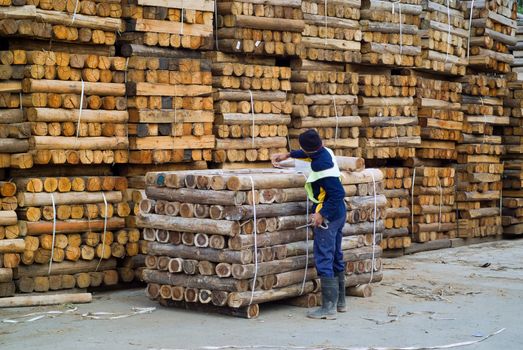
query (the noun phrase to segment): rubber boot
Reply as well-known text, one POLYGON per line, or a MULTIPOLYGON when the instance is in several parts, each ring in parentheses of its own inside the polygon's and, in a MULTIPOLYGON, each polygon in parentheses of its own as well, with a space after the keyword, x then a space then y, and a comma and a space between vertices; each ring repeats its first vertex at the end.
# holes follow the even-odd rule
POLYGON ((322 277, 321 280, 322 306, 313 311, 308 313, 307 317, 314 319, 321 319, 336 320, 336 305, 338 297, 338 277, 322 277))
POLYGON ((338 286, 339 284, 338 290, 337 311, 338 312, 342 313, 347 311, 345 296, 345 274, 344 272, 340 272, 336 274, 338 278, 338 286))

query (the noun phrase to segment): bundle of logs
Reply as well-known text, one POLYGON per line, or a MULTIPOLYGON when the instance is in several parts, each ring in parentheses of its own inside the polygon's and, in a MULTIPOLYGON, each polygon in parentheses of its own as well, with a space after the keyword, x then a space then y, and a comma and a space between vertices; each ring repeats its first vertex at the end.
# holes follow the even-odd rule
POLYGON ((104 176, 65 176, 61 177, 18 177, 13 180, 18 188, 18 205, 17 214, 20 228, 19 237, 23 237, 25 245, 20 258, 21 263, 15 276, 18 291, 26 293, 35 291, 40 292, 63 289, 92 287, 117 284, 119 278, 125 282, 131 281, 135 278, 133 268, 124 268, 117 272, 117 259, 138 255, 140 249, 139 245, 140 231, 136 229, 125 229, 125 217, 129 215, 130 209, 126 202, 122 202, 122 192, 127 188, 127 181, 124 177, 104 176))
POLYGON ((150 46, 154 46, 191 49, 210 48, 212 44, 213 26, 214 1, 202 0, 185 2, 178 0, 157 1, 153 0, 123 0, 122 18, 126 18, 126 33, 122 35, 122 40, 136 44, 150 46))
POLYGON ((457 198, 459 214, 459 236, 464 237, 481 237, 502 234, 501 220, 501 198, 503 165, 501 159, 504 149, 502 143, 501 128, 509 124, 509 117, 504 115, 503 98, 508 92, 506 78, 501 76, 489 76, 482 74, 476 74, 463 77, 462 110, 464 114, 463 136, 457 148, 458 152, 457 179, 457 198))
POLYGON ((418 109, 414 101, 417 79, 415 75, 392 74, 391 70, 385 69, 368 68, 369 72, 364 74, 360 74, 359 80, 360 86, 360 92, 358 100, 359 110, 363 123, 361 130, 360 146, 366 159, 399 158, 403 159, 415 157, 415 148, 421 144, 420 131, 418 124, 418 109))
POLYGON ((261 58, 224 54, 220 52, 211 52, 214 95, 214 107, 216 119, 214 125, 216 144, 213 154, 213 161, 224 167, 223 163, 268 162, 272 153, 285 152, 287 144, 288 126, 291 121, 292 104, 289 99, 291 72, 289 67, 277 66, 274 58, 261 58))
POLYGON ((362 32, 362 45, 361 50, 363 63, 372 64, 379 64, 389 66, 400 66, 407 67, 414 66, 416 57, 421 55, 421 37, 419 34, 419 28, 421 20, 422 7, 419 0, 412 0, 403 2, 382 0, 363 0, 361 6, 361 13, 360 28, 362 32))
POLYGON ((465 75, 468 63, 467 58, 468 30, 469 22, 464 17, 464 12, 461 8, 461 3, 456 0, 447 1, 445 0, 424 0, 423 5, 421 28, 419 32, 421 37, 422 55, 416 58, 416 67, 421 69, 453 75, 465 75))
POLYGON ((305 25, 302 38, 303 48, 299 55, 303 59, 331 62, 336 62, 359 63, 361 60, 361 52, 360 54, 362 34, 359 23, 361 2, 357 0, 338 2, 325 2, 318 0, 306 0, 301 3, 305 25))
POLYGON ((126 90, 129 108, 129 132, 130 164, 156 164, 206 160, 211 160, 211 150, 214 146, 214 137, 212 133, 213 121, 211 87, 212 82, 210 62, 201 58, 201 54, 196 52, 183 52, 158 48, 145 49, 138 45, 128 45, 121 50, 125 54, 129 54, 126 90))
POLYGON ((290 132, 290 148, 299 149, 298 136, 307 129, 316 129, 323 140, 324 145, 332 149, 339 156, 359 156, 358 144, 359 130, 361 119, 358 114, 357 98, 358 88, 358 73, 344 71, 344 66, 334 63, 325 63, 306 60, 295 60, 290 64, 293 71, 291 79, 292 93, 292 128, 290 132))
POLYGON ((424 242, 442 239, 456 238, 455 190, 455 170, 452 166, 442 167, 434 167, 420 166, 413 169, 414 179, 414 188, 412 208, 413 218, 413 239, 417 242, 424 242))
POLYGON ((217 0, 217 30, 215 34, 215 49, 228 53, 245 53, 275 56, 295 56, 302 50, 302 33, 305 27, 301 5, 301 0, 290 0, 286 1, 278 0, 254 1, 250 0, 244 1, 231 1, 217 0))
POLYGON ((466 10, 466 18, 472 18, 469 31, 469 66, 476 68, 485 69, 496 72, 505 73, 510 72, 510 66, 513 61, 513 57, 509 50, 509 46, 516 45, 517 41, 515 37, 517 26, 516 18, 517 8, 517 1, 513 0, 504 1, 488 0, 481 1, 463 1, 463 5, 466 10))
MULTIPOLYGON (((139 223, 144 229, 144 238, 150 241, 144 278, 147 283, 147 295, 161 304, 199 310, 207 310, 249 318, 258 316, 260 303, 301 296, 310 300, 307 295, 318 292, 318 285, 312 252, 313 237, 312 230, 302 226, 308 223, 308 204, 303 186, 305 182, 304 175, 293 170, 246 169, 234 171, 219 170, 154 173, 147 173, 147 200, 141 201, 139 223)), ((337 157, 342 173, 341 180, 346 191, 347 223, 343 230, 342 248, 346 265, 347 287, 378 281, 382 279, 379 240, 384 224, 386 197, 381 194, 383 175, 379 169, 363 169, 363 159, 337 157)))
POLYGON ((381 242, 381 246, 384 250, 388 249, 390 250, 394 249, 407 248, 411 245, 411 238, 409 229, 411 218, 411 207, 412 173, 412 169, 407 167, 388 167, 381 169, 384 175, 384 189, 383 193, 387 199, 386 217, 384 221, 385 228, 382 234, 383 238, 381 242))
POLYGON ((456 143, 461 139, 461 131, 463 127, 463 113, 461 110, 461 83, 447 81, 436 78, 418 76, 416 90, 416 101, 418 109, 419 124, 421 128, 421 135, 422 139, 421 144, 416 151, 416 157, 424 159, 457 160, 456 143))

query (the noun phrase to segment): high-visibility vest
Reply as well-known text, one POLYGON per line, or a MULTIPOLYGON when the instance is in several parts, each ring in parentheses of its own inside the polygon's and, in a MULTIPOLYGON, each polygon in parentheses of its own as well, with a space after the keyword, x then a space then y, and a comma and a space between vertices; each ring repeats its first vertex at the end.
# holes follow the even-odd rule
POLYGON ((334 177, 339 178, 341 177, 341 173, 338 166, 335 155, 331 149, 325 147, 331 156, 333 164, 333 167, 320 171, 315 171, 311 170, 305 184, 305 188, 307 195, 312 202, 317 204, 321 202, 314 197, 314 195, 312 187, 312 183, 320 179, 328 177, 334 177))

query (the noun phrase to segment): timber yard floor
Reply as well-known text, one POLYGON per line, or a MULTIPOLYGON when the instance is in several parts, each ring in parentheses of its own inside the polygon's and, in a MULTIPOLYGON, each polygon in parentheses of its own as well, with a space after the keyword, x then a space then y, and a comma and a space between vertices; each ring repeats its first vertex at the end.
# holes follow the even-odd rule
MULTIPOLYGON (((284 349, 292 346, 343 347, 381 346, 386 347, 441 345, 465 341, 472 341, 502 328, 507 330, 480 343, 469 346, 466 349, 523 349, 523 240, 510 240, 416 254, 385 261, 385 277, 383 282, 374 288, 374 296, 368 299, 350 298, 350 312, 340 315, 336 321, 313 321, 305 318, 306 309, 276 304, 262 306, 259 319, 248 320, 158 307, 155 312, 114 320, 97 320, 83 319, 81 313, 99 311, 129 313, 132 307, 150 307, 158 305, 147 299, 140 290, 109 292, 96 295, 92 304, 78 305, 78 310, 73 313, 27 323, 12 324, 0 323, 0 349, 105 349, 193 349, 205 346, 236 345, 240 347, 251 345, 277 345, 284 349)), ((36 311, 67 310, 63 307, 0 309, 0 320, 36 311)))

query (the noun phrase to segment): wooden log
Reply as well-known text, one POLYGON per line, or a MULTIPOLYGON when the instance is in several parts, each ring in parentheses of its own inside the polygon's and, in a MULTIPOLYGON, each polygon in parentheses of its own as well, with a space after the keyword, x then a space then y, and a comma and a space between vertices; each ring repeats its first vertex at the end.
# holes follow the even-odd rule
POLYGON ((253 304, 245 307, 237 308, 232 308, 228 307, 211 305, 210 304, 190 303, 166 299, 160 299, 159 302, 162 306, 176 307, 193 311, 199 311, 209 313, 215 313, 250 319, 255 318, 259 316, 259 308, 258 304, 253 304))
MULTIPOLYGON (((72 233, 93 230, 104 230, 104 224, 107 230, 111 230, 120 229, 125 227, 125 218, 117 218, 113 217, 106 220, 68 220, 62 221, 58 220, 56 221, 55 232, 63 234, 66 233, 72 233)), ((41 221, 37 222, 28 222, 23 225, 20 232, 25 235, 31 235, 52 234, 53 230, 53 222, 46 222, 41 221)))
POLYGON ((158 228, 163 229, 184 232, 200 233, 219 234, 227 236, 234 236, 240 233, 240 226, 238 222, 232 221, 205 219, 193 218, 171 217, 167 217, 162 215, 152 214, 143 214, 138 217, 137 223, 142 227, 158 228))
POLYGON ((89 303, 92 301, 92 297, 91 293, 74 293, 70 294, 62 294, 34 296, 19 296, 7 298, 0 298, 0 308, 15 307, 27 307, 42 306, 53 305, 68 304, 89 303))
MULTIPOLYGON (((26 114, 29 121, 36 122, 78 122, 80 110, 59 109, 51 108, 30 108, 26 110, 26 114)), ((83 109, 81 116, 81 121, 85 123, 96 123, 102 121, 108 123, 125 123, 128 119, 128 111, 102 110, 83 109)))
POLYGON ((247 200, 245 192, 218 191, 202 190, 182 188, 177 189, 148 186, 146 189, 146 194, 148 198, 165 200, 173 202, 176 201, 185 201, 190 203, 226 205, 241 205, 247 200))
POLYGON ((74 137, 37 136, 36 136, 34 136, 29 139, 29 144, 31 149, 40 150, 89 150, 128 149, 129 142, 127 137, 82 137, 78 138, 74 137))
POLYGON ((248 263, 253 261, 253 255, 252 251, 248 250, 237 251, 208 248, 201 248, 190 246, 180 245, 178 246, 162 244, 155 242, 151 242, 148 247, 150 254, 163 255, 175 258, 190 259, 199 259, 213 262, 237 263, 241 264, 248 263))
MULTIPOLYGON (((117 260, 113 258, 102 261, 99 264, 99 260, 85 261, 80 260, 75 262, 69 262, 65 261, 58 264, 52 264, 51 275, 65 275, 95 271, 97 267, 99 271, 114 269, 116 268, 117 260)), ((49 267, 46 265, 38 265, 23 266, 19 266, 15 272, 15 278, 43 276, 47 276, 49 267)))
POLYGON ((187 288, 210 288, 218 290, 234 292, 241 291, 245 291, 248 289, 248 285, 247 281, 241 281, 230 278, 220 278, 216 276, 189 275, 181 274, 171 274, 168 272, 164 272, 155 270, 143 269, 143 275, 144 281, 148 283, 154 283, 178 286, 181 286, 187 288))
POLYGON ((10 268, 0 268, 0 283, 2 283, 11 282, 13 279, 13 270, 10 268))
POLYGON ((86 95, 111 96, 125 96, 126 90, 125 84, 91 82, 85 82, 53 80, 47 80, 43 79, 39 80, 31 79, 24 79, 22 83, 23 93, 37 93, 78 94, 78 95, 82 93, 82 84, 84 85, 83 92, 86 95))
MULTIPOLYGON (((81 197, 76 193, 72 192, 58 193, 53 193, 54 200, 54 205, 69 205, 80 204, 103 203, 105 199, 109 203, 115 203, 122 202, 122 193, 118 191, 109 191, 105 192, 84 192, 81 197)), ((18 202, 20 207, 28 207, 49 206, 53 205, 53 201, 50 193, 30 193, 22 192, 17 194, 18 202)))
POLYGON ((1 240, 0 241, 0 253, 23 253, 25 249, 25 241, 22 239, 3 239, 1 240))
POLYGON ((370 284, 365 284, 357 286, 354 287, 350 287, 346 289, 346 295, 349 296, 353 296, 367 298, 372 296, 372 288, 370 284))

